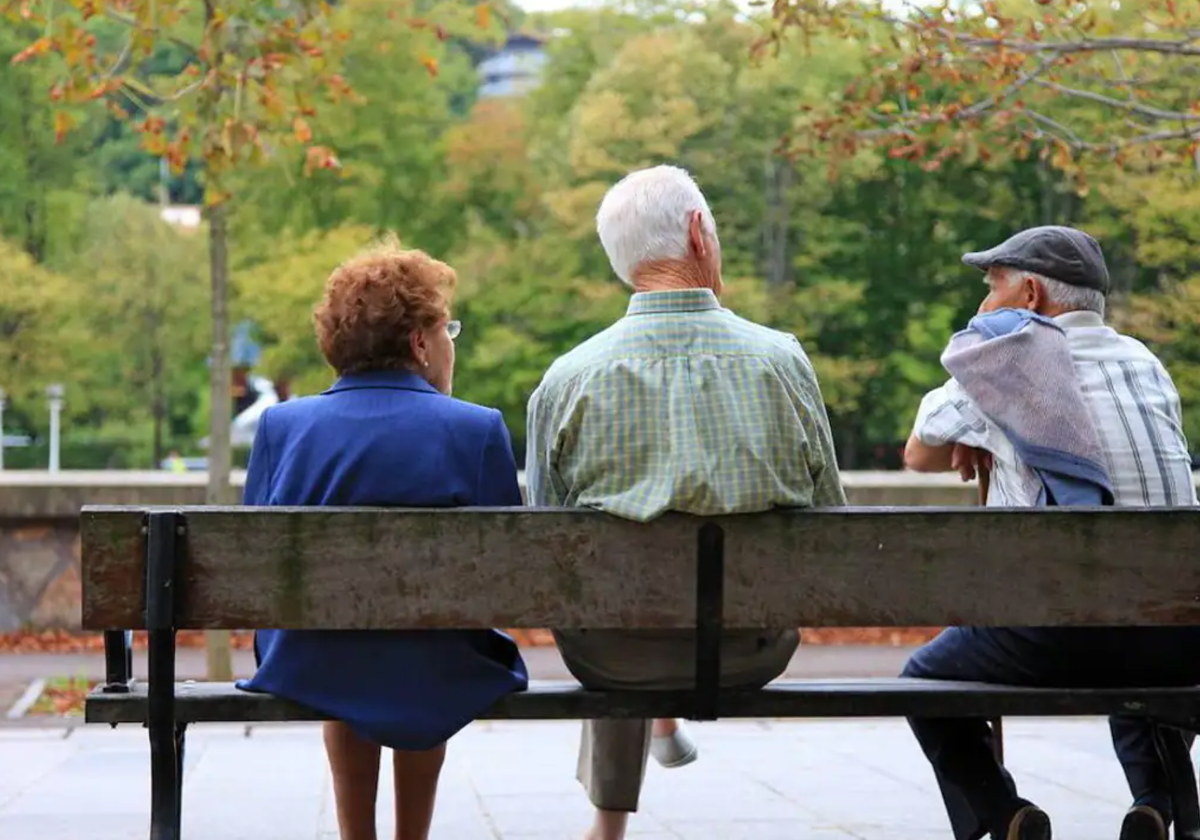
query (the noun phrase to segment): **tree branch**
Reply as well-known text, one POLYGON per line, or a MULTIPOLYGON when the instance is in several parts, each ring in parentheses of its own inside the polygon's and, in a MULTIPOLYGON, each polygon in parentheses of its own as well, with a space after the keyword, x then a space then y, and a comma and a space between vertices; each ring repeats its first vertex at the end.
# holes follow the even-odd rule
MULTIPOLYGON (((164 32, 156 27, 150 29, 154 34, 184 49, 194 56, 198 54, 198 50, 196 46, 182 39, 164 32)), ((139 27, 138 22, 133 18, 107 7, 104 12, 105 17, 124 26, 135 29, 139 27)))
POLYGON ((1176 140, 1191 140, 1200 139, 1200 127, 1195 128, 1185 128, 1147 133, 1131 138, 1119 140, 1104 144, 1088 143, 1084 148, 1091 151, 1104 151, 1115 152, 1126 147, 1176 140))
POLYGON ((1038 79, 1035 84, 1050 89, 1069 97, 1085 99, 1114 108, 1138 114, 1156 120, 1175 120, 1183 122, 1195 122, 1200 121, 1200 114, 1195 114, 1177 111, 1168 111, 1146 105, 1130 100, 1122 100, 1089 91, 1069 87, 1047 80, 1038 79))
POLYGON ((102 77, 106 81, 110 80, 118 73, 123 71, 127 65, 130 56, 132 51, 133 37, 131 32, 121 51, 111 67, 102 77))
POLYGON ((962 111, 960 117, 969 118, 983 113, 1000 102, 1009 99, 1030 83, 1046 84, 1048 83, 1038 78, 1057 63, 1057 57, 1043 58, 1035 68, 1020 77, 999 93, 972 105, 962 111))
POLYGON ((1002 48, 1030 54, 1049 53, 1061 55, 1107 51, 1125 51, 1155 53, 1170 55, 1200 57, 1200 46, 1195 43, 1200 37, 1200 32, 1189 32, 1189 37, 1172 41, 1159 39, 1111 37, 1076 41, 1040 42, 999 38, 990 39, 980 38, 959 38, 959 43, 969 47, 993 49, 1002 48))
POLYGON ((1070 144, 1079 149, 1086 149, 1088 144, 1084 141, 1072 130, 1067 126, 1049 117, 1030 109, 1019 109, 1015 113, 1023 114, 1033 120, 1046 126, 1056 132, 1070 138, 1070 144))

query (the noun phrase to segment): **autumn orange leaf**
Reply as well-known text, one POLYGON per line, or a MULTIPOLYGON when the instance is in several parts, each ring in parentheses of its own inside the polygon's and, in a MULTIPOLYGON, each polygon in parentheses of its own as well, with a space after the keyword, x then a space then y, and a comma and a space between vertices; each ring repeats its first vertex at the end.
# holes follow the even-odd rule
POLYGON ((432 77, 436 77, 438 74, 438 63, 435 57, 426 55, 421 57, 421 63, 432 77))
POLYGON ((296 140, 302 143, 307 143, 311 141, 312 137, 312 133, 308 123, 303 119, 298 117, 293 120, 293 129, 296 140))
POLYGON ((488 29, 490 22, 490 6, 486 3, 480 3, 475 7, 476 17, 476 22, 479 29, 488 29))
POLYGON ((66 112, 60 111, 56 111, 54 119, 55 142, 60 144, 75 123, 72 119, 66 112))
POLYGON ((305 167, 306 174, 311 174, 314 169, 335 170, 342 168, 340 162, 331 148, 324 146, 312 146, 307 149, 305 167))
POLYGON ((13 66, 24 62, 32 58, 47 52, 51 49, 52 44, 49 38, 42 37, 23 50, 14 55, 10 62, 13 66))

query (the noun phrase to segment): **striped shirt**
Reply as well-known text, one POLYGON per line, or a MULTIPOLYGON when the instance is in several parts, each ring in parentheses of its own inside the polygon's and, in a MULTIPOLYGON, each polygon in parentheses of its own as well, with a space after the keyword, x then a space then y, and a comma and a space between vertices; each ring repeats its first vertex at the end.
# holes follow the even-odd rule
MULTIPOLYGON (((1187 443, 1183 431, 1180 398, 1165 367, 1143 344, 1108 327, 1097 313, 1077 311, 1054 318, 1065 331, 1076 375, 1101 442, 1118 506, 1169 506, 1197 504, 1187 443)), ((913 434, 927 446, 961 443, 989 451, 994 456, 988 506, 1023 507, 1035 505, 1042 487, 1039 478, 1020 461, 1011 442, 979 410, 954 379, 928 394, 921 403, 913 434)))
POLYGON ((796 337, 749 322, 724 309, 707 288, 634 294, 625 317, 555 361, 529 400, 526 471, 529 504, 592 507, 632 520, 648 521, 667 511, 715 515, 761 511, 773 508, 845 505, 828 419, 814 371, 796 337))

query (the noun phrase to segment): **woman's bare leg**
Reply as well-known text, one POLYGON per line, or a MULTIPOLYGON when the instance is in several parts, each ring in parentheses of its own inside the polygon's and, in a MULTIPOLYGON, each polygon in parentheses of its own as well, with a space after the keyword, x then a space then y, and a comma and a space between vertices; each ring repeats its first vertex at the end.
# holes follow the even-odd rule
POLYGON ((652 727, 652 733, 653 737, 669 737, 675 734, 677 730, 677 721, 672 718, 670 719, 654 719, 652 727))
POLYGON ((395 750, 393 758, 394 773, 396 840, 427 840, 433 815, 439 776, 445 758, 446 744, 427 751, 407 751, 395 750))
POLYGON ((597 809, 593 825, 585 836, 585 840, 625 840, 629 812, 608 811, 597 809))
POLYGON ((379 745, 357 736, 347 724, 337 721, 328 721, 323 726, 324 740, 333 778, 340 840, 377 840, 375 816, 381 749, 379 745))

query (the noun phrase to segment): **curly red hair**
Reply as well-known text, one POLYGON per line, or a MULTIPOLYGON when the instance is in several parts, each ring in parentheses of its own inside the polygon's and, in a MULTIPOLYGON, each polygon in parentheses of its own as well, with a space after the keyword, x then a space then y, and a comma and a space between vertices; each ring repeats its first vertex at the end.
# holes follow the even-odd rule
POLYGON ((315 330, 320 350, 330 365, 341 375, 370 371, 407 369, 413 361, 409 340, 413 330, 430 328, 449 317, 449 304, 458 278, 452 268, 419 250, 404 250, 392 239, 341 264, 328 278, 323 298, 314 311, 315 330))

